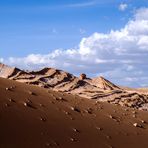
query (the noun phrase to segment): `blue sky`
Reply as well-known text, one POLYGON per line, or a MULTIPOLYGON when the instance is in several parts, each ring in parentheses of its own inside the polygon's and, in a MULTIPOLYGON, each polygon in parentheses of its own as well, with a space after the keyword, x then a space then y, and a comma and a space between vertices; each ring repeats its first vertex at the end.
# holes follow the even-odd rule
POLYGON ((53 50, 57 48, 71 48, 77 46, 80 41, 82 37, 86 37, 95 32, 108 32, 112 29, 117 29, 121 27, 125 24, 132 14, 132 9, 138 7, 146 5, 146 1, 143 0, 123 1, 129 5, 127 10, 123 12, 118 9, 119 4, 123 2, 118 0, 102 0, 104 1, 96 0, 34 0, 6 0, 4 1, 0 1, 0 54, 2 57, 17 56, 22 56, 26 55, 30 53, 46 53, 50 50, 53 50))
MULTIPOLYGON (((148 4, 147 0, 70 0, 6 0, 4 1, 0 1, 0 60, 5 63, 23 68, 37 68, 45 66, 57 67, 68 71, 77 74, 83 71, 87 73, 91 76, 96 76, 99 72, 108 78, 122 85, 140 86, 140 82, 139 77, 143 77, 143 82, 148 82, 147 74, 143 69, 139 69, 139 65, 128 63, 131 59, 135 59, 133 55, 125 59, 125 55, 121 57, 121 53, 124 47, 124 51, 128 51, 127 53, 129 56, 129 47, 137 49, 137 50, 133 52, 138 53, 141 48, 145 55, 148 53, 142 49, 146 46, 144 42, 140 49, 138 45, 136 47, 131 43, 127 42, 118 44, 116 40, 112 46, 112 53, 116 51, 112 59, 108 55, 110 48, 104 46, 113 40, 109 37, 113 35, 117 36, 116 31, 121 31, 122 35, 125 33, 120 29, 124 29, 130 32, 131 27, 138 25, 139 21, 147 21, 143 13, 143 11, 147 13, 148 4), (89 63, 85 62, 83 56, 89 59, 94 58, 89 52, 90 50, 97 55, 95 64, 90 59, 89 63), (115 61, 120 64, 116 64, 115 68, 111 67, 109 61, 115 61), (128 71, 124 74, 125 70, 127 67, 132 70, 128 73, 128 71), (120 56, 119 56, 116 49, 121 48, 120 56), (138 77, 134 72, 137 71, 141 72, 138 77), (132 22, 129 20, 133 20, 136 25, 132 26, 132 22), (141 20, 136 18, 139 14, 142 19, 141 20), (28 62, 27 60, 31 57, 33 60, 28 62), (59 62, 63 63, 62 65, 54 64, 59 62), (122 77, 117 77, 121 71, 122 77), (21 66, 17 62, 23 61, 21 66), (71 56, 76 56, 80 59, 74 58, 71 56), (120 59, 125 62, 121 64, 120 59), (79 62, 84 63, 77 66, 79 62), (102 45, 105 49, 102 52, 102 45), (110 38, 107 42, 105 38, 110 38), (145 10, 139 10, 145 7, 145 10), (115 32, 111 34, 111 30, 115 32), (45 59, 41 59, 41 57, 45 57, 45 59), (108 75, 109 71, 112 75, 108 75), (126 78, 127 82, 122 78, 126 78), (51 64, 45 61, 51 62, 51 64), (67 66, 63 66, 64 63, 67 66), (119 67, 123 67, 120 70, 119 67), (70 53, 68 56, 69 51, 70 49, 70 53), (71 67, 72 64, 73 70, 71 67), (97 33, 97 35, 93 34, 97 33)), ((139 38, 135 40, 137 44, 140 39, 142 33, 138 31, 139 38)), ((142 39, 146 41, 147 34, 144 34, 142 39)), ((143 59, 142 53, 139 58, 143 59)), ((131 36, 126 36, 129 40, 131 36)), ((142 86, 147 85, 143 83, 142 86)), ((143 31, 146 32, 147 28, 143 31)))

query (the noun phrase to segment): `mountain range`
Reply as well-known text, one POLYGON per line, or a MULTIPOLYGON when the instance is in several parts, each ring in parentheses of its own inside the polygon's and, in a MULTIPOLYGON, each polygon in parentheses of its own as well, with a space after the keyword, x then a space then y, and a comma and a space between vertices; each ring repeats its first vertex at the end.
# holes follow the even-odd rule
POLYGON ((148 91, 146 88, 144 91, 139 89, 135 89, 124 87, 119 86, 114 84, 108 80, 103 77, 89 78, 88 78, 86 74, 82 74, 81 73, 79 77, 74 76, 74 75, 64 71, 53 68, 44 68, 38 71, 26 71, 19 69, 15 67, 11 67, 1 63, 0 66, 0 77, 5 78, 12 80, 13 80, 31 85, 36 85, 40 87, 43 87, 50 90, 67 93, 70 94, 75 95, 89 99, 96 99, 96 101, 107 102, 123 106, 134 108, 141 110, 148 110, 148 91))

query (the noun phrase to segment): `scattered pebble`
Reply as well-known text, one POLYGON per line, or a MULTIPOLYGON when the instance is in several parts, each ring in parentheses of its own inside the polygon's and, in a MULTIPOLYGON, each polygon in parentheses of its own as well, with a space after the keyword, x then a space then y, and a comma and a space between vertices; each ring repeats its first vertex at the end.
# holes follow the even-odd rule
POLYGON ((24 104, 23 102, 24 106, 26 106, 27 108, 28 104, 29 103, 24 102, 24 104))
POLYGON ((138 127, 138 123, 134 123, 133 126, 138 127))
POLYGON ((69 139, 73 142, 74 142, 78 141, 74 138, 71 138, 69 139))
POLYGON ((47 148, 48 147, 52 145, 50 143, 46 143, 47 148))
POLYGON ((96 104, 100 104, 100 100, 99 102, 97 99, 96 104))
POLYGON ((100 106, 96 109, 101 110, 104 108, 101 106, 100 106))
POLYGON ((79 133, 80 131, 78 129, 74 128, 73 127, 73 131, 79 133))
POLYGON ((39 119, 44 122, 46 121, 46 119, 42 117, 39 119))
POLYGON ((5 103, 5 106, 7 107, 11 106, 7 103, 5 103))
POLYGON ((15 89, 17 87, 15 86, 11 86, 10 89, 15 89))
POLYGON ((59 146, 59 143, 54 141, 55 142, 48 143, 47 141, 46 146, 49 147, 49 146, 52 147, 59 146))
POLYGON ((36 109, 35 108, 30 102, 24 102, 24 104, 23 102, 24 106, 28 107, 36 109))
POLYGON ((30 91, 29 90, 29 94, 32 95, 36 95, 34 92, 30 91))
POLYGON ((51 104, 55 104, 55 102, 53 101, 51 101, 51 104))
POLYGON ((106 137, 107 139, 111 139, 111 136, 107 135, 106 137))
POLYGON ((146 123, 146 121, 145 120, 141 120, 142 123, 146 123))
POLYGON ((89 108, 85 110, 87 113, 92 114, 92 110, 93 112, 92 108, 89 108))
POLYGON ((67 115, 71 115, 69 112, 65 111, 62 111, 67 115))
POLYGON ((62 97, 55 97, 53 98, 57 101, 63 101, 61 102, 66 101, 68 101, 62 97))
POLYGON ((143 128, 143 126, 137 123, 134 123, 133 126, 141 128, 143 128))
POLYGON ((75 111, 80 113, 81 112, 80 109, 79 109, 76 107, 71 107, 71 110, 75 111))
POLYGON ((114 119, 116 119, 114 116, 110 115, 109 114, 109 118, 114 119))
POLYGON ((62 101, 68 101, 62 97, 59 97, 59 100, 62 101))
POLYGON ((72 117, 69 118, 72 120, 74 120, 74 118, 72 117))
POLYGON ((42 107, 46 107, 44 105, 40 103, 39 106, 42 107))
POLYGON ((103 129, 104 128, 96 127, 97 130, 102 131, 103 129))
POLYGON ((27 103, 31 103, 30 104, 33 102, 29 99, 27 99, 27 103))
POLYGON ((59 143, 55 141, 52 143, 56 146, 59 146, 59 143))
POLYGON ((116 113, 116 110, 114 110, 114 113, 116 113))
POLYGON ((138 112, 134 111, 131 113, 135 114, 138 112))
POLYGON ((7 87, 5 89, 6 91, 10 91, 11 89, 7 87))
POLYGON ((11 102, 15 102, 15 100, 11 99, 7 99, 11 102))

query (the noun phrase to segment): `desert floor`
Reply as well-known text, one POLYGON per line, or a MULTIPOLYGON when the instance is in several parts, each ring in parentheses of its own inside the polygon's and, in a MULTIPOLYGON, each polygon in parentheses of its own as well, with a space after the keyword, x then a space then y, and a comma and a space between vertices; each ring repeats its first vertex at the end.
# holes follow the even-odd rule
POLYGON ((44 148, 48 147, 59 148, 148 148, 148 112, 140 111, 106 103, 101 103, 96 100, 91 100, 68 94, 65 94, 60 92, 56 92, 35 86, 28 85, 5 79, 0 78, 0 148, 44 148))

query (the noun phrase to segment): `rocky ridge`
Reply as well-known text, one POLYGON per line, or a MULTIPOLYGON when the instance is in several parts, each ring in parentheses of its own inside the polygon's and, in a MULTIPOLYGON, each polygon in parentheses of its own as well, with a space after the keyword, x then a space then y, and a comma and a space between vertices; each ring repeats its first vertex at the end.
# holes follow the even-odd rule
POLYGON ((148 110, 148 92, 147 90, 143 92, 142 90, 142 92, 137 89, 129 89, 129 90, 114 84, 108 80, 102 77, 92 78, 87 78, 86 74, 81 74, 79 78, 69 73, 65 72, 64 71, 52 68, 45 68, 41 70, 37 71, 27 72, 29 71, 24 71, 14 67, 10 67, 6 65, 2 64, 0 64, 0 77, 9 79, 14 80, 20 82, 26 83, 31 85, 35 85, 56 91, 58 91, 68 93, 75 95, 76 95, 90 99, 96 99, 96 101, 108 102, 111 103, 123 106, 125 106, 142 110, 148 110))

